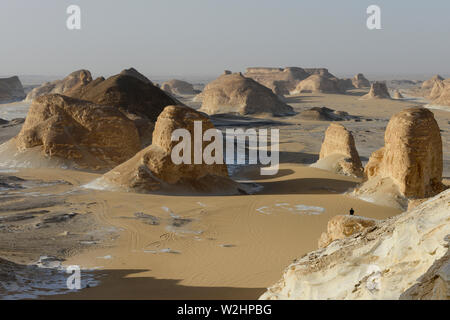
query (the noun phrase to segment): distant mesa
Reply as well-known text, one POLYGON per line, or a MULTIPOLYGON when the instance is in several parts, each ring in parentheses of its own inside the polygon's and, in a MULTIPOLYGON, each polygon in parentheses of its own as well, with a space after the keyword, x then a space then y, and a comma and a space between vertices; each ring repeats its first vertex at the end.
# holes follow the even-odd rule
POLYGON ((103 106, 57 94, 49 94, 34 99, 22 128, 17 136, 0 147, 0 157, 22 164, 17 166, 43 167, 57 165, 96 170, 108 169, 130 158, 140 150, 140 142, 138 132, 133 122, 117 109, 111 106, 103 106), (14 159, 8 159, 14 154, 14 159))
POLYGON ((406 203, 402 203, 400 198, 413 199, 418 199, 431 197, 442 191, 445 187, 442 183, 443 161, 442 141, 439 128, 432 112, 425 108, 416 107, 403 110, 392 117, 389 122, 385 132, 385 146, 372 154, 364 170, 366 181, 360 188, 356 190, 356 194, 367 198, 381 194, 391 195, 398 199, 401 206, 406 207, 406 203))
MULTIPOLYGON (((112 190, 120 190, 145 193, 152 192, 166 192, 224 194, 234 194, 239 193, 239 185, 228 177, 227 164, 193 164, 195 159, 191 159, 191 164, 174 164, 171 158, 173 147, 179 143, 170 139, 173 130, 182 128, 188 130, 194 137, 194 121, 201 121, 203 132, 214 127, 207 116, 188 107, 179 105, 167 106, 159 116, 153 134, 153 144, 142 150, 129 160, 121 164, 89 185, 93 188, 102 188, 112 190)), ((191 152, 193 158, 194 153, 191 152)))
POLYGON ((0 78, 0 103, 7 103, 19 101, 23 100, 26 96, 24 89, 20 80, 17 76, 6 78, 0 78))
POLYGON ((362 100, 379 99, 391 99, 391 97, 388 91, 388 89, 385 83, 383 82, 373 82, 371 86, 369 93, 361 97, 362 100))
POLYGON ((170 94, 181 95, 191 95, 200 93, 198 91, 194 89, 193 85, 183 80, 172 79, 170 80, 165 82, 161 84, 161 89, 170 94))
POLYGON ((371 86, 370 83, 370 81, 361 73, 357 73, 352 80, 352 83, 355 88, 367 88, 371 86))
POLYGON ((393 98, 396 99, 403 99, 404 97, 399 90, 394 90, 393 94, 393 98))
POLYGON ((33 89, 26 97, 26 101, 31 101, 36 98, 43 95, 50 94, 62 94, 66 95, 70 93, 71 90, 77 90, 81 87, 83 87, 90 83, 93 80, 91 74, 88 70, 79 70, 74 72, 73 72, 63 79, 45 83, 42 85, 33 89))
POLYGON ((293 114, 293 109, 282 101, 271 90, 252 79, 245 77, 240 73, 234 73, 230 74, 223 74, 215 80, 206 85, 202 93, 195 97, 195 101, 203 101, 200 110, 208 114, 231 113, 235 113, 243 115, 254 114, 260 114, 267 113, 276 116, 281 116, 293 114))
POLYGON ((347 112, 335 110, 325 107, 314 107, 301 111, 299 115, 301 119, 307 120, 318 121, 341 121, 348 120, 356 118, 348 114, 347 112))
POLYGON ((280 68, 251 67, 246 69, 245 76, 252 79, 265 86, 271 89, 275 94, 280 95, 288 95, 290 91, 294 90, 298 83, 308 77, 311 74, 301 68, 296 67, 280 68))
POLYGON ((363 177, 363 169, 361 161, 355 145, 355 142, 352 133, 340 124, 331 123, 325 133, 325 137, 321 147, 319 160, 310 166, 341 174, 358 177, 363 177))

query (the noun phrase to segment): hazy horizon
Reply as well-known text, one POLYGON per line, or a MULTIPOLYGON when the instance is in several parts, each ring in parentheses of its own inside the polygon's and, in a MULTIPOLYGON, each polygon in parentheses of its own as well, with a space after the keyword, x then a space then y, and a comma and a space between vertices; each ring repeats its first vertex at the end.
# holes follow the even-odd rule
POLYGON ((97 0, 49 0, 45 2, 18 0, 5 0, 0 3, 0 28, 4 45, 0 51, 0 75, 36 75, 60 77, 80 68, 88 69, 96 76, 109 76, 132 66, 151 78, 178 76, 188 78, 215 77, 224 70, 241 71, 253 66, 282 67, 290 66, 309 67, 324 67, 337 76, 348 76, 361 72, 368 76, 397 75, 407 78, 422 75, 426 76, 438 73, 444 76, 450 74, 450 20, 446 17, 450 9, 450 1, 436 0, 432 4, 424 1, 350 0, 343 3, 329 0, 315 1, 302 1, 286 0, 280 3, 266 0, 228 1, 209 0, 181 1, 150 1, 136 0, 132 2, 97 0), (366 26, 366 8, 373 3, 381 7, 382 30, 368 30, 366 26), (81 6, 81 30, 70 31, 66 27, 66 9, 71 3, 81 6))

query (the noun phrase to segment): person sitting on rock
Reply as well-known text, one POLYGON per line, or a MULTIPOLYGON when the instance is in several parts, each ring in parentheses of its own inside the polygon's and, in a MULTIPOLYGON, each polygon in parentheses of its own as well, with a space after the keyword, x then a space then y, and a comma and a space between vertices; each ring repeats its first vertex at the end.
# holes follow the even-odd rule
POLYGON ((352 215, 353 216, 355 211, 354 210, 352 207, 349 212, 351 216, 352 215))

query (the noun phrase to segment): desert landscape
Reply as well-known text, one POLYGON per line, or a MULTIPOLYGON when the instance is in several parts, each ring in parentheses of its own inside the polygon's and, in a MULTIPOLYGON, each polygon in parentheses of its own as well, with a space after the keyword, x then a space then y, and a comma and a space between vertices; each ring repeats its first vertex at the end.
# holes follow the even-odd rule
POLYGON ((185 81, 172 80, 157 84, 131 67, 109 78, 93 78, 88 70, 75 71, 63 79, 45 83, 25 92, 18 78, 0 79, 2 91, 0 144, 0 298, 5 299, 38 298, 65 299, 448 299, 448 245, 450 230, 450 205, 448 189, 450 181, 450 102, 447 98, 450 86, 441 76, 411 83, 370 81, 361 73, 350 79, 339 79, 324 68, 247 68, 245 73, 227 71, 200 89, 185 81), (201 121, 204 129, 215 128, 222 132, 229 128, 279 128, 279 171, 273 176, 260 175, 260 164, 174 164, 169 157, 175 146, 169 134, 180 127, 193 133, 195 121, 201 121), (73 265, 81 266, 82 289, 67 290, 65 268, 73 265))

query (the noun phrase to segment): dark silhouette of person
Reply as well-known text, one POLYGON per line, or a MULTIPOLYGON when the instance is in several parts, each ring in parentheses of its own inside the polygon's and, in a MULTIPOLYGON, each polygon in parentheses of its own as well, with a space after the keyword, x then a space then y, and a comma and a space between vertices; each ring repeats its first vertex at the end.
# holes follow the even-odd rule
POLYGON ((355 211, 354 210, 352 207, 349 212, 351 216, 352 215, 353 216, 355 211))

